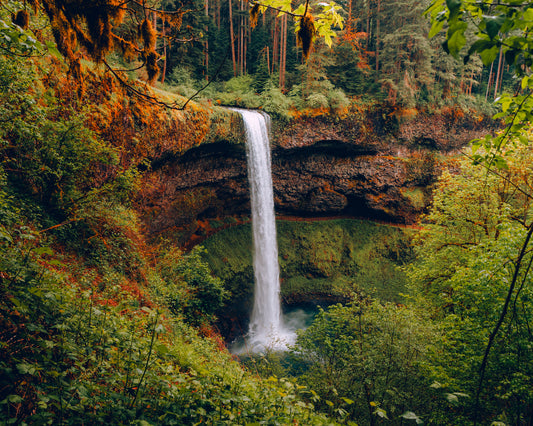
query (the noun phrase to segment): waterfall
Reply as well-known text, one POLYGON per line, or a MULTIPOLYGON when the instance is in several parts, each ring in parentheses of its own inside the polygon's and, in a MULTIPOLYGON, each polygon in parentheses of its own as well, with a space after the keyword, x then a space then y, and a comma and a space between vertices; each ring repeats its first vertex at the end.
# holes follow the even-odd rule
POLYGON ((255 281, 254 298, 254 304, 247 339, 246 349, 254 351, 264 348, 277 349, 285 349, 287 344, 294 340, 294 334, 284 328, 280 303, 280 288, 278 255, 271 170, 271 162, 269 132, 269 116, 255 111, 235 109, 242 115, 246 134, 246 145, 251 201, 253 241, 253 261, 255 281))

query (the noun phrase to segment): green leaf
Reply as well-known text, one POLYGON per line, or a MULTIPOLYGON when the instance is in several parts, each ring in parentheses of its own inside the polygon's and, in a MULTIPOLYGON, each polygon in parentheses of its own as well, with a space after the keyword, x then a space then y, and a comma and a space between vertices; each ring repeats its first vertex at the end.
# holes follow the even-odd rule
POLYGON ((519 52, 513 49, 512 49, 505 51, 505 59, 507 63, 512 64, 515 62, 516 57, 519 52))
POLYGON ((63 57, 57 48, 55 44, 55 43, 48 41, 50 42, 46 42, 47 52, 58 59, 62 60, 64 58, 63 57))
POLYGON ((499 47, 498 46, 494 46, 490 49, 484 50, 479 52, 481 58, 484 65, 490 65, 495 60, 498 55, 499 51, 499 47))
POLYGON ((522 78, 521 85, 522 90, 524 90, 527 86, 528 88, 528 83, 530 79, 530 77, 529 76, 525 76, 522 78))
POLYGON ((50 247, 38 247, 33 250, 35 254, 40 255, 46 254, 49 255, 53 255, 54 252, 53 251, 50 247))
POLYGON ((499 32, 502 26, 505 21, 505 17, 501 16, 485 16, 484 19, 487 33, 489 36, 491 40, 493 40, 499 32))
POLYGON ((6 400, 11 403, 20 403, 24 400, 23 399, 21 396, 14 394, 7 396, 6 400))
POLYGON ((533 21, 533 7, 530 6, 525 12, 524 11, 523 17, 525 21, 529 21, 529 22, 533 21))
POLYGON ((447 398, 448 402, 454 403, 458 403, 459 399, 458 399, 457 395, 456 395, 452 393, 447 393, 446 396, 446 400, 447 398))
MULTIPOLYGON (((472 148, 472 153, 475 154, 482 145, 482 144, 481 140, 477 139, 476 139, 472 141, 471 150, 472 148)), ((439 388, 443 386, 440 383, 436 382, 429 386, 433 388, 439 388)))
POLYGON ((443 12, 445 13, 444 8, 444 1, 442 0, 435 0, 431 2, 431 3, 424 12, 424 15, 429 15, 433 17, 434 17, 438 15, 443 12))
POLYGON ((415 414, 415 413, 411 411, 408 411, 399 416, 400 417, 409 420, 415 420, 417 424, 423 424, 423 422, 420 417, 415 414))
POLYGON ((463 47, 466 43, 466 38, 464 34, 468 26, 467 22, 458 21, 454 26, 449 28, 448 33, 447 48, 450 54, 457 58, 459 52, 463 47))
POLYGON ((453 393, 447 393, 446 395, 446 399, 451 403, 458 403, 459 401, 459 397, 469 397, 469 395, 465 393, 457 392, 453 393))
POLYGON ((432 26, 428 34, 428 37, 431 38, 438 34, 442 29, 444 24, 444 21, 439 21, 435 20, 434 22, 433 20, 432 26))
POLYGON ((375 409, 374 414, 382 418, 388 419, 387 413, 384 409, 380 408, 376 408, 376 411, 375 409))
POLYGON ((469 49, 468 53, 471 54, 475 52, 479 53, 485 50, 493 48, 495 46, 497 46, 497 42, 492 40, 480 39, 473 43, 469 49))
POLYGON ((9 243, 11 243, 13 242, 12 238, 5 228, 0 228, 0 239, 3 239, 9 243))
POLYGON ((35 375, 37 371, 36 367, 30 364, 24 363, 20 363, 16 365, 16 366, 20 374, 26 374, 35 375))
POLYGON ((450 11, 450 18, 451 18, 459 14, 460 9, 461 5, 461 0, 446 0, 446 4, 448 8, 450 11))

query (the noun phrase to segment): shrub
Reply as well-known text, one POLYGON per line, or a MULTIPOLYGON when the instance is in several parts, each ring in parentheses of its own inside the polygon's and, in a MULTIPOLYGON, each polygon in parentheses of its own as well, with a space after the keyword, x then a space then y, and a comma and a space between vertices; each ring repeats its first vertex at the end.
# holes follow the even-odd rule
POLYGON ((167 82, 168 90, 179 94, 183 96, 188 97, 193 96, 197 91, 197 82, 192 76, 190 71, 183 67, 175 67, 172 72, 168 77, 167 82))
POLYGON ((289 111, 292 105, 291 100, 283 94, 281 90, 270 80, 266 84, 260 96, 262 109, 263 108, 267 113, 275 115, 279 119, 286 121, 290 118, 289 111))
POLYGON ((390 304, 382 305, 378 302, 358 301, 347 306, 337 305, 326 311, 321 310, 312 325, 297 337, 294 356, 296 360, 309 366, 301 379, 317 392, 320 399, 314 403, 322 410, 332 412, 334 407, 341 407, 347 418, 365 424, 376 424, 375 417, 401 420, 407 411, 427 412, 431 404, 430 383, 421 369, 429 343, 433 338, 433 333, 414 312, 406 308, 390 304))
POLYGON ((206 263, 201 259, 206 250, 197 245, 190 253, 184 254, 178 250, 168 250, 161 258, 157 269, 164 282, 157 289, 164 302, 175 315, 179 316, 183 315, 189 323, 197 326, 212 322, 215 314, 223 305, 228 293, 224 288, 221 280, 212 276, 206 263))

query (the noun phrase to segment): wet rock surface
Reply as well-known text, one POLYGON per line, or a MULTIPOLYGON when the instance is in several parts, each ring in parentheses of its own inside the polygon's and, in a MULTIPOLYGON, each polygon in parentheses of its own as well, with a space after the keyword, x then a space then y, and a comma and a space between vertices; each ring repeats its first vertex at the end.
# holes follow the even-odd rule
MULTIPOLYGON (((374 112, 362 118, 350 116, 344 120, 336 120, 326 117, 298 120, 288 125, 274 125, 272 144, 272 171, 276 212, 282 215, 313 217, 343 215, 385 220, 400 223, 413 223, 429 202, 430 186, 440 171, 440 157, 455 153, 470 140, 492 130, 488 123, 478 118, 453 115, 422 116, 403 122, 388 111, 374 112)), ((199 232, 199 220, 249 214, 249 196, 244 135, 242 145, 222 141, 193 148, 178 157, 161 157, 146 175, 144 198, 138 202, 148 233, 153 236, 166 234, 185 242, 199 232)))

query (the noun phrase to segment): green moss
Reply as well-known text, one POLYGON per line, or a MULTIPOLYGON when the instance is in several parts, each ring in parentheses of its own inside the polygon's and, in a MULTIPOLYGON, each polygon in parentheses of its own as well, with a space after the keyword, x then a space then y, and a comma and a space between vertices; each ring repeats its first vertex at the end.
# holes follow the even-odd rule
POLYGON ((413 206, 418 209, 423 209, 427 205, 426 198, 423 188, 413 188, 411 189, 407 189, 402 192, 403 196, 408 199, 413 206))
MULTIPOLYGON (((405 276, 397 267, 411 258, 410 234, 408 230, 361 220, 339 219, 339 220, 306 222, 278 221, 277 227, 280 267, 280 275, 282 283, 282 297, 288 302, 319 298, 340 298, 351 291, 362 291, 387 301, 399 301, 405 285, 405 276)), ((207 239, 204 244, 207 250, 206 259, 214 274, 225 281, 228 289, 240 300, 243 296, 251 297, 253 283, 251 225, 241 225, 224 230, 207 239)))

